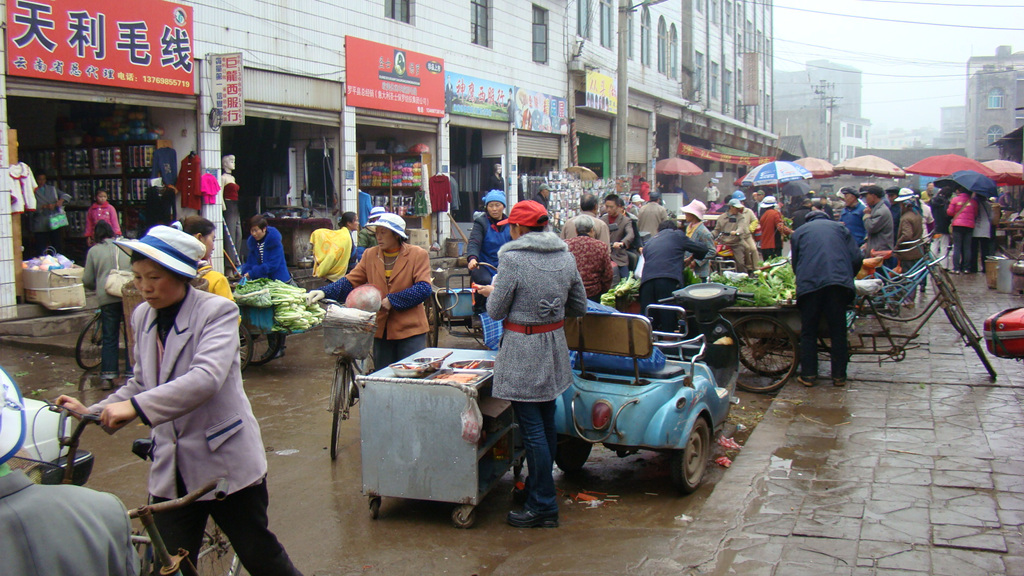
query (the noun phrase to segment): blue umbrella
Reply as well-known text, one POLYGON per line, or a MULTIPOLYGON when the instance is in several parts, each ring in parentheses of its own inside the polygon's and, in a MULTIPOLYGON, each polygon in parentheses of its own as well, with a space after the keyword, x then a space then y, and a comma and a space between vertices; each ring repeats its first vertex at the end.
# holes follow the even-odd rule
POLYGON ((793 162, 783 161, 774 161, 754 167, 742 180, 741 185, 749 186, 776 185, 780 183, 812 178, 812 173, 805 168, 793 162))
POLYGON ((958 185, 969 191, 991 198, 998 196, 997 184, 990 178, 974 170, 962 170, 953 173, 950 177, 941 179, 935 181, 935 185, 940 187, 954 185, 958 185))

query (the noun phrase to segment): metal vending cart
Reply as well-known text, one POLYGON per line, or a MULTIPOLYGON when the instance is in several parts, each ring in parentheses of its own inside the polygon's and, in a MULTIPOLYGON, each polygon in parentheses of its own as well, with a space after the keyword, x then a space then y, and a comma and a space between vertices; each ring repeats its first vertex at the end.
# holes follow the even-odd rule
POLYGON ((417 358, 448 356, 440 370, 420 378, 399 378, 389 366, 356 379, 360 389, 360 421, 362 468, 362 493, 368 497, 371 517, 378 518, 382 496, 453 503, 452 522, 457 528, 470 528, 476 520, 475 508, 511 467, 517 476, 522 468, 523 453, 509 402, 490 397, 492 371, 487 369, 462 369, 452 367, 477 360, 492 367, 496 353, 491 351, 429 348, 413 355, 417 358), (462 414, 473 401, 479 405, 483 420, 479 442, 472 444, 463 439, 462 414))

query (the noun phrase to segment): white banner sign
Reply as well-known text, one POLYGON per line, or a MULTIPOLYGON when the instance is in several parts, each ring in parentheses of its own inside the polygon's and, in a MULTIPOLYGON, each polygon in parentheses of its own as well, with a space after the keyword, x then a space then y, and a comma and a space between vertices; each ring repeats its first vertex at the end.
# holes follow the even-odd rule
POLYGON ((229 54, 217 54, 211 55, 211 68, 214 106, 221 110, 221 126, 236 126, 245 124, 245 117, 242 76, 243 72, 242 53, 231 53, 229 54))

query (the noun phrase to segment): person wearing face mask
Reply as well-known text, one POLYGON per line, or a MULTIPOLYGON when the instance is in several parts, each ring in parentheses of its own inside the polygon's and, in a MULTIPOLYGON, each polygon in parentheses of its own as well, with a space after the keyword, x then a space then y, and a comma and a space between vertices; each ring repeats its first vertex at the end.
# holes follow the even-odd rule
MULTIPOLYGON (((473 282, 479 285, 489 285, 499 263, 498 253, 500 248, 511 239, 509 226, 497 224, 503 219, 506 206, 506 195, 499 190, 492 190, 483 197, 485 213, 476 218, 469 239, 467 250, 468 267, 473 282)), ((479 294, 474 294, 474 311, 478 314, 486 310, 486 298, 479 294)))

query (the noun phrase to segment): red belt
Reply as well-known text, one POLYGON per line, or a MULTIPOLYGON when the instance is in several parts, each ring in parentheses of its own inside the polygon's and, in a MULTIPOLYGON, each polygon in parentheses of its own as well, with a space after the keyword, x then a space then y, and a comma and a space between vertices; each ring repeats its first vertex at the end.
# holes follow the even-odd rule
POLYGON ((553 331, 563 327, 564 325, 564 320, 553 323, 541 325, 523 325, 512 323, 506 320, 503 324, 504 329, 511 331, 529 335, 534 334, 539 334, 553 331))

